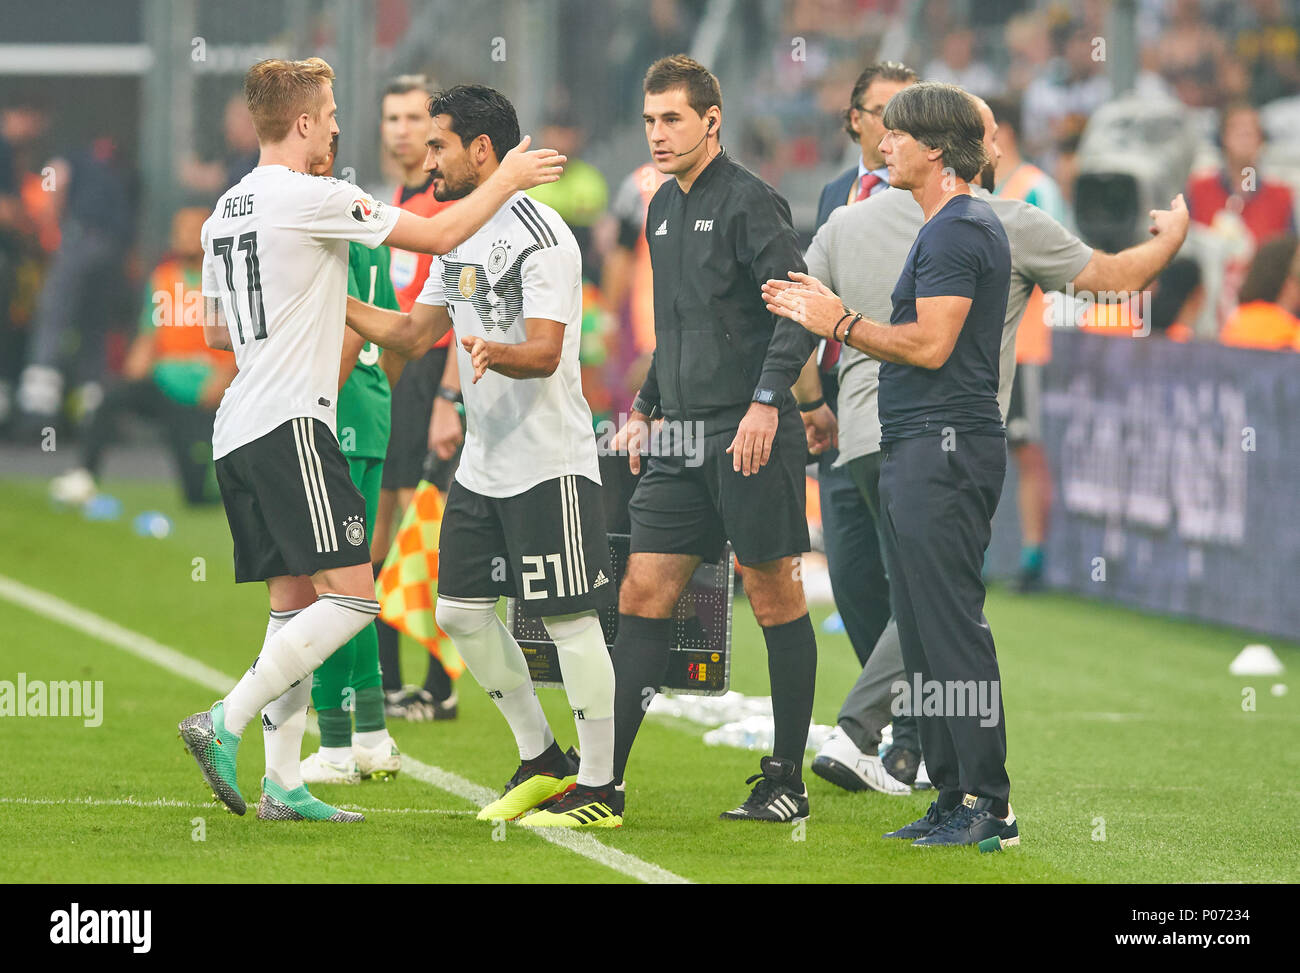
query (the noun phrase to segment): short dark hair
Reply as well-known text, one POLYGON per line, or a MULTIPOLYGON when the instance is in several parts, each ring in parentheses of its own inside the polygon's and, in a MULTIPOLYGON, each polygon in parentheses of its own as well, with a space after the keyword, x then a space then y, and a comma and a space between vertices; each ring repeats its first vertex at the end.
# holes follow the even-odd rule
POLYGON ((643 89, 646 94, 656 94, 678 88, 684 89, 689 106, 701 117, 713 106, 722 107, 722 96, 718 79, 702 65, 685 54, 676 54, 659 59, 652 64, 645 75, 643 89))
POLYGON ((887 130, 904 132, 928 147, 940 150, 945 169, 950 167, 958 177, 967 183, 980 173, 987 160, 983 143, 984 125, 973 98, 962 89, 954 85, 937 82, 921 82, 904 89, 892 98, 886 108, 882 121, 887 130))
POLYGON ((844 112, 844 130, 855 143, 860 137, 853 129, 851 123, 851 113, 854 108, 861 108, 859 102, 871 84, 878 80, 896 82, 911 85, 920 79, 914 70, 900 62, 887 61, 869 64, 859 75, 852 89, 849 106, 844 112))
POLYGON ((382 93, 381 100, 390 95, 402 95, 414 91, 419 91, 427 96, 436 89, 426 76, 419 74, 407 74, 394 77, 387 83, 382 93))
POLYGON ((1266 134, 1257 108, 1247 100, 1237 99, 1224 106, 1220 115, 1217 134, 1221 146, 1223 137, 1226 131, 1228 123, 1234 116, 1241 114, 1248 114, 1252 115, 1262 134, 1266 134))
POLYGON ((521 136, 516 112, 510 101, 498 91, 483 85, 471 84, 458 86, 435 93, 430 99, 428 109, 431 118, 444 114, 451 118, 451 131, 460 137, 464 147, 480 135, 486 135, 489 139, 498 162, 519 143, 521 136))
POLYGON ((1015 134, 1017 141, 1020 140, 1022 112, 1019 100, 1011 97, 1003 96, 985 98, 985 101, 993 115, 996 124, 1001 128, 1010 128, 1015 134))
POLYGON ((1245 304, 1257 301, 1276 303, 1288 277, 1292 274, 1299 241, 1293 235, 1283 235, 1269 240, 1260 246, 1251 262, 1238 296, 1239 304, 1245 304))
POLYGON ((1182 257, 1172 261, 1158 277, 1155 292, 1151 302, 1151 327, 1153 332, 1164 332, 1177 321, 1184 307, 1197 287, 1201 286, 1202 277, 1199 263, 1194 258, 1182 257))

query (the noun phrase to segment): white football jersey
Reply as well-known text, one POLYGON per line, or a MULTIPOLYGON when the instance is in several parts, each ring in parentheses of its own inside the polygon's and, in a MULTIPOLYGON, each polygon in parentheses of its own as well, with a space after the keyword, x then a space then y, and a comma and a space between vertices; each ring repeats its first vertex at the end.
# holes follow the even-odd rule
POLYGON ((220 198, 212 215, 203 225, 203 295, 220 298, 239 372, 224 394, 215 417, 213 440, 214 460, 264 435, 293 418, 316 417, 334 430, 345 315, 349 241, 355 240, 372 248, 384 242, 400 214, 348 182, 298 172, 279 165, 258 166, 220 198))
POLYGON ((516 192, 474 236, 442 257, 435 256, 418 303, 447 306, 453 323, 466 413, 466 438, 456 477, 468 490, 490 497, 513 497, 544 481, 568 475, 580 475, 601 483, 591 412, 581 392, 579 356, 582 309, 581 253, 570 229, 552 208, 516 192), (525 318, 545 318, 565 324, 560 364, 548 378, 512 379, 490 369, 474 384, 472 360, 459 341, 473 335, 495 342, 518 344, 526 340, 525 318))

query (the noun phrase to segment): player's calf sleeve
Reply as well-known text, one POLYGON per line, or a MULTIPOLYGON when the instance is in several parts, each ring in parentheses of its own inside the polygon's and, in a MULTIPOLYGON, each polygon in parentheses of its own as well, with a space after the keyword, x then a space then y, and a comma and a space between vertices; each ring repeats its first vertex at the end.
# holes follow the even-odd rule
POLYGON ((278 698, 268 703, 262 710, 265 754, 266 776, 281 787, 291 790, 302 784, 300 771, 301 747, 306 725, 307 709, 312 690, 310 681, 305 679, 290 688, 278 698))
POLYGON ((809 615, 805 614, 789 622, 762 628, 768 652, 768 663, 772 694, 775 737, 773 755, 793 762, 798 780, 806 745, 812 713, 817 661, 815 635, 809 615))
POLYGON ((544 617, 542 621, 556 646, 565 688, 575 719, 581 757, 578 783, 595 787, 609 785, 613 776, 615 674, 597 613, 590 610, 578 614, 544 617))
MULTIPOLYGON (((261 653, 265 651, 271 640, 288 622, 298 615, 301 609, 281 611, 270 611, 262 649, 258 657, 237 686, 236 689, 253 675, 261 658, 261 653)), ((234 730, 229 711, 229 704, 227 701, 225 718, 227 728, 234 730)), ((239 725, 240 734, 252 715, 245 717, 240 716, 242 721, 239 725)))
POLYGON ((495 600, 477 600, 440 597, 435 606, 435 618, 438 624, 451 638, 470 672, 497 705, 514 733, 522 761, 532 759, 545 751, 555 739, 536 698, 523 652, 495 613, 495 600))
POLYGON ((320 596, 316 602, 299 612, 268 640, 258 659, 224 701, 226 726, 238 736, 259 710, 294 684, 307 679, 320 664, 373 620, 380 608, 375 600, 327 593, 320 596))
POLYGON ((350 714, 343 709, 353 666, 357 640, 353 638, 320 664, 313 674, 311 700, 313 708, 317 711, 323 746, 329 748, 350 746, 351 724, 350 714))
POLYGON ((362 745, 374 745, 377 741, 369 741, 363 734, 374 733, 386 734, 386 726, 383 689, 377 685, 357 689, 355 700, 355 728, 362 745))
POLYGON ((620 613, 619 631, 615 642, 613 661, 615 676, 615 741, 613 773, 616 782, 622 782, 631 748, 650 702, 664 681, 671 648, 672 620, 647 618, 620 613))

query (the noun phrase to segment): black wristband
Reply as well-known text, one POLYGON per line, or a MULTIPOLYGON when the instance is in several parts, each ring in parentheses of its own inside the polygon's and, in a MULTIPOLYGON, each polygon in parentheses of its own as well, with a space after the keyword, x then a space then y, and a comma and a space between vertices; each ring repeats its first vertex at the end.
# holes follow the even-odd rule
POLYGON ((843 345, 848 345, 852 329, 859 321, 863 319, 863 316, 860 312, 855 314, 854 318, 847 326, 842 341, 843 345))
POLYGON ((845 312, 832 328, 831 340, 841 341, 837 336, 837 332, 839 325, 843 323, 845 319, 850 317, 853 313, 845 308, 845 312))
POLYGON ((809 402, 798 403, 798 408, 801 413, 805 413, 813 411, 825 404, 825 397, 821 397, 809 402))
POLYGON ((648 400, 643 399, 639 392, 638 392, 631 406, 632 410, 640 413, 652 419, 658 418, 660 414, 660 410, 658 405, 651 404, 648 400))
POLYGON ((463 396, 460 390, 446 386, 440 386, 437 391, 436 396, 456 404, 463 404, 463 396))

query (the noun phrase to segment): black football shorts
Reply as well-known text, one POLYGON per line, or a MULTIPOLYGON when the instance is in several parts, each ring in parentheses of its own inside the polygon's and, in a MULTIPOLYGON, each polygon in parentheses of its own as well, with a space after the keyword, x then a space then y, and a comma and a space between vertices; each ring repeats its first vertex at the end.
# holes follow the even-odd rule
POLYGON ((527 612, 537 615, 559 615, 600 608, 615 597, 616 587, 611 569, 600 485, 582 475, 569 475, 543 482, 518 495, 505 498, 487 497, 469 490, 457 480, 451 483, 440 529, 438 593, 447 597, 476 598, 516 597, 527 612))
MULTIPOLYGON (((805 465, 807 446, 802 423, 792 406, 782 410, 769 461, 758 472, 747 477, 733 469, 733 455, 724 452, 734 439, 739 420, 703 424, 702 447, 693 455, 650 456, 642 460, 647 464, 630 502, 631 552, 692 554, 712 563, 721 557, 726 540, 730 541, 740 564, 750 566, 807 552, 811 547, 807 525, 805 465)), ((698 437, 682 439, 699 443, 698 437)))
POLYGON ((236 582, 259 581, 278 576, 309 576, 326 569, 369 563, 365 500, 351 479, 349 468, 333 432, 320 420, 306 417, 289 420, 265 435, 230 452, 216 461, 215 470, 233 539, 236 582))

